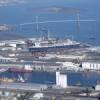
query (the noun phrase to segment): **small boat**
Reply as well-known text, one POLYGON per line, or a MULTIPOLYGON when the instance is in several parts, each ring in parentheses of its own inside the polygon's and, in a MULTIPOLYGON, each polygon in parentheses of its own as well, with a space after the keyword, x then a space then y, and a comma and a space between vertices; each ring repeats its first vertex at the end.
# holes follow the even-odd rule
POLYGON ((25 81, 23 77, 19 75, 18 76, 18 82, 20 82, 24 83, 25 81))

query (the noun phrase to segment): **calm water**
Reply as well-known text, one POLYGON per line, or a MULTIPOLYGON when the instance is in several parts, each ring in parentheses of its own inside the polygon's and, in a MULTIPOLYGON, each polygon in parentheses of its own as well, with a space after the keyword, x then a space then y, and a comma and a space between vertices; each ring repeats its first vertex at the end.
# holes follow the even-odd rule
MULTIPOLYGON (((23 73, 25 74, 21 73, 6 72, 1 74, 0 73, 0 77, 3 77, 14 78, 18 79, 19 74, 21 76, 22 76, 25 81, 29 83, 33 83, 48 84, 55 84, 56 82, 56 74, 54 73, 41 72, 27 73, 23 73)), ((77 85, 75 84, 79 83, 83 86, 95 86, 98 80, 99 82, 100 80, 100 74, 88 73, 89 74, 79 73, 69 73, 65 74, 68 75, 68 84, 71 85, 77 85)))
POLYGON ((30 36, 37 37, 41 36, 45 36, 47 34, 40 31, 44 28, 45 28, 49 29, 51 32, 51 37, 71 38, 73 34, 74 38, 74 39, 80 41, 97 45, 100 45, 100 35, 99 33, 100 25, 99 21, 93 22, 80 22, 80 26, 78 27, 77 23, 73 22, 57 23, 39 24, 39 31, 37 34, 36 29, 36 25, 29 25, 19 26, 19 24, 28 23, 26 22, 31 22, 35 21, 35 16, 39 16, 39 21, 52 20, 71 19, 77 19, 76 12, 72 11, 69 11, 51 12, 43 10, 39 10, 35 11, 34 9, 41 9, 51 7, 49 8, 56 7, 64 7, 70 9, 78 9, 79 13, 80 19, 92 19, 99 20, 100 18, 100 14, 99 10, 100 8, 99 3, 100 5, 100 0, 58 0, 30 0, 25 3, 26 4, 21 3, 13 5, 3 6, 0 7, 0 23, 3 24, 17 25, 13 27, 12 31, 1 33, 2 38, 6 39, 10 38, 23 37, 32 37, 30 36))

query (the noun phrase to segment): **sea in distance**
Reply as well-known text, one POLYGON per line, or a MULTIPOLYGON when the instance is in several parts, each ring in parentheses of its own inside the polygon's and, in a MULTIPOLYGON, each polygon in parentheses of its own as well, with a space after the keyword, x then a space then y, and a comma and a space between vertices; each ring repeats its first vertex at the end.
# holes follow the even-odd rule
MULTIPOLYGON (((6 4, 2 4, 0 1, 0 25, 5 24, 6 24, 12 27, 11 28, 9 31, 3 32, 1 30, 0 35, 0 40, 9 39, 23 38, 34 37, 40 37, 47 36, 47 32, 42 31, 45 29, 50 31, 50 37, 63 38, 68 38, 85 43, 88 43, 97 46, 97 45, 100 46, 100 10, 99 12, 100 6, 100 0, 17 0, 20 2, 11 2, 6 4), (38 31, 37 29, 37 25, 35 24, 29 24, 36 22, 36 17, 38 21, 38 22, 51 21, 52 21, 52 23, 48 22, 49 23, 44 23, 38 24, 38 31), (57 20, 77 20, 77 22, 72 21, 66 22, 57 22, 57 20), (94 20, 96 21, 79 21, 78 20, 94 20)), ((41 73, 36 72, 28 74, 28 73, 23 74, 21 73, 13 73, 5 72, 7 73, 2 73, 1 72, 0 77, 18 77, 18 74, 21 74, 27 82, 36 83, 54 83, 55 85, 55 73, 50 74, 45 72, 46 73, 39 72, 41 73)), ((70 85, 74 85, 78 83, 79 81, 82 85, 86 86, 87 85, 95 85, 98 80, 100 81, 100 77, 99 73, 98 75, 91 73, 87 74, 87 75, 80 73, 76 73, 71 74, 68 74, 68 84, 70 85)))
POLYGON ((1 25, 4 24, 10 25, 12 27, 9 31, 5 32, 0 32, 0 39, 8 39, 34 37, 40 37, 47 36, 47 32, 42 31, 45 29, 46 29, 50 31, 50 37, 63 38, 68 38, 72 39, 86 43, 89 43, 95 45, 100 45, 100 20, 100 14, 99 10, 100 8, 99 3, 100 5, 100 0, 58 0, 18 0, 14 2, 12 1, 14 0, 6 0, 10 2, 8 3, 0 3, 0 23, 1 25), (29 23, 36 22, 36 16, 38 16, 38 21, 48 21, 67 20, 96 20, 94 21, 84 21, 78 22, 80 21, 72 22, 55 22, 49 23, 51 22, 46 23, 42 23, 38 25, 38 30, 37 32, 36 24, 31 24, 29 23))

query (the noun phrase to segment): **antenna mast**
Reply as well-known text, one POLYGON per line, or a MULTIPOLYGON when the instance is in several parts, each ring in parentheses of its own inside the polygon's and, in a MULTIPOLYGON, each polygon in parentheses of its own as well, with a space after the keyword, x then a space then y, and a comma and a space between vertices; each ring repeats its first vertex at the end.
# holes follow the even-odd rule
POLYGON ((50 38, 50 31, 48 29, 47 33, 48 31, 48 41, 50 38))
POLYGON ((39 20, 39 18, 40 17, 36 16, 36 30, 38 33, 39 29, 39 22, 38 24, 39 20))
POLYGON ((77 33, 80 33, 80 17, 78 12, 77 15, 77 33))

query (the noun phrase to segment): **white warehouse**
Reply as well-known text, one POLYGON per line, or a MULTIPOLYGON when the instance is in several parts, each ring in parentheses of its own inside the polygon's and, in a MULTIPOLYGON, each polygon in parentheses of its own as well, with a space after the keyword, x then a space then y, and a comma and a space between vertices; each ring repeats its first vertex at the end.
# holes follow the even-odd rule
POLYGON ((67 86, 67 75, 66 74, 64 75, 65 74, 60 74, 59 70, 57 73, 56 71, 56 85, 62 87, 63 88, 67 88, 68 84, 67 86))
POLYGON ((83 69, 96 70, 100 70, 100 62, 84 62, 83 61, 82 66, 83 69))

